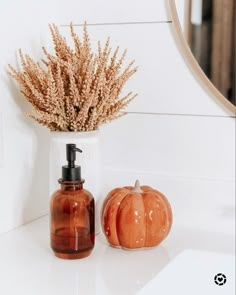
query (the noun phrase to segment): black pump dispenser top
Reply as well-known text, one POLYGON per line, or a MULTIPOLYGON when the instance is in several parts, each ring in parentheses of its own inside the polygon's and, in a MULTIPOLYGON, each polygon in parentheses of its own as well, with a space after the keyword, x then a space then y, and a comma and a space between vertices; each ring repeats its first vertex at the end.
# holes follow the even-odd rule
POLYGON ((76 165, 75 166, 76 156, 76 152, 78 152, 83 153, 81 152, 83 151, 76 147, 76 144, 66 144, 66 156, 68 163, 68 165, 63 166, 62 169, 62 181, 81 181, 81 167, 76 165))

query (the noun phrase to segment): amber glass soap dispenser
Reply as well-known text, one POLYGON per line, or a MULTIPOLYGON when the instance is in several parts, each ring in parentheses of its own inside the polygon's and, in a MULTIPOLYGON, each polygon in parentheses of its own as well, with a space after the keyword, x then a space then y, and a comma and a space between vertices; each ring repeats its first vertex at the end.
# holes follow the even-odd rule
POLYGON ((76 156, 76 152, 83 152, 74 144, 66 144, 66 153, 68 165, 62 167, 62 177, 59 181, 61 188, 52 195, 50 207, 51 219, 51 247, 57 257, 65 259, 77 259, 87 257, 91 252, 94 246, 95 235, 94 230, 94 216, 95 212, 94 205, 94 199, 91 193, 84 189, 83 188, 84 180, 81 179, 81 167, 75 165, 76 156))

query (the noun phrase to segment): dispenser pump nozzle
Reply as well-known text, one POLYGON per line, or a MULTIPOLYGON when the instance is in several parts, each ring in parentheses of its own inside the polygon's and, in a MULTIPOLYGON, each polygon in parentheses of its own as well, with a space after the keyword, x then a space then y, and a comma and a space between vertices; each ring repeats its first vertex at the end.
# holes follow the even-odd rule
POLYGON ((67 144, 66 147, 66 154, 68 163, 68 167, 74 168, 75 166, 76 156, 76 152, 78 152, 82 153, 82 149, 81 151, 80 149, 76 147, 76 144, 67 144))
POLYGON ((81 152, 83 151, 76 147, 76 144, 66 144, 66 158, 68 162, 68 165, 63 166, 62 169, 62 181, 81 181, 81 167, 76 165, 75 166, 76 156, 76 152, 78 152, 83 153, 81 152))

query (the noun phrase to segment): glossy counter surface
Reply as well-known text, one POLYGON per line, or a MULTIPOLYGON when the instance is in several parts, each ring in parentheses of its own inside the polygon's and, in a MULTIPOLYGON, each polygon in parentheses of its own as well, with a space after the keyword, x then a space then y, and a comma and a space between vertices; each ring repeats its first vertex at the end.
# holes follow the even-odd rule
POLYGON ((96 294, 106 295, 117 294, 127 295, 136 294, 163 294, 170 295, 176 292, 183 295, 192 294, 219 294, 230 295, 234 294, 234 236, 200 232, 187 229, 178 229, 174 227, 169 237, 158 247, 150 250, 126 251, 113 248, 108 246, 102 234, 96 235, 96 246, 90 257, 80 260, 64 260, 54 257, 49 246, 49 231, 48 218, 47 216, 0 236, 0 294, 7 295, 12 294, 25 295, 76 295, 81 294, 85 295, 96 294), (227 281, 225 285, 219 286, 214 283, 214 275, 219 272, 226 273, 227 281))

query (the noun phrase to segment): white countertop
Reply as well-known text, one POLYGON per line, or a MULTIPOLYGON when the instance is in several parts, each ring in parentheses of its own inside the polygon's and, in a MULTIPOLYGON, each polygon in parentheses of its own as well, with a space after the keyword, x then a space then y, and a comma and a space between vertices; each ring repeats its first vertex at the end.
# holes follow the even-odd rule
POLYGON ((7 295, 12 294, 25 295, 61 295, 120 294, 124 295, 139 294, 164 294, 171 295, 177 290, 180 295, 199 294, 214 294, 231 295, 235 294, 234 289, 234 236, 206 232, 188 229, 173 228, 171 234, 160 246, 150 250, 127 251, 114 248, 108 246, 102 234, 96 235, 96 246, 90 257, 79 260, 62 260, 54 256, 49 245, 49 232, 48 217, 46 216, 12 231, 0 235, 0 294, 7 295), (226 273, 227 281, 224 286, 217 286, 214 282, 214 275, 219 272, 226 273))

